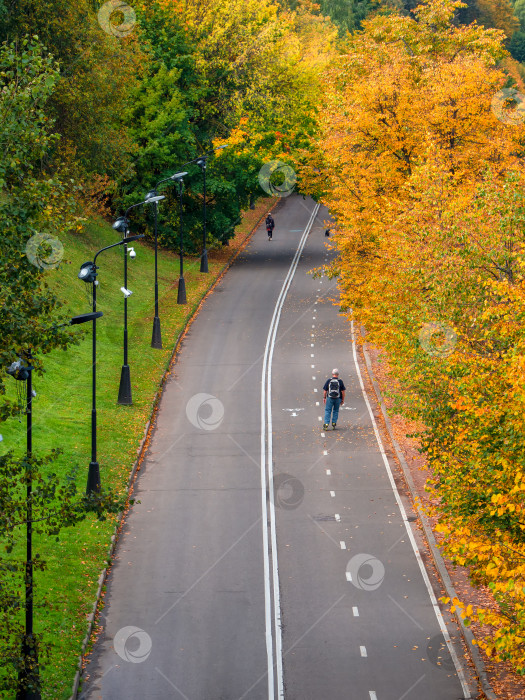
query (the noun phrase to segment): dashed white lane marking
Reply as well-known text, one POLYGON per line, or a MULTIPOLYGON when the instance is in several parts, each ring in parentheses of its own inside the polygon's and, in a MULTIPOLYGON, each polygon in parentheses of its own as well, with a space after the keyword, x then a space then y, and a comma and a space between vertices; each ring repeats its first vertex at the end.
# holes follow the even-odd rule
POLYGON ((312 376, 312 380, 316 380, 316 377, 314 376, 312 376))
POLYGON ((371 700, 377 700, 377 696, 375 691, 369 691, 370 699, 371 700))
POLYGON ((314 347, 314 343, 311 343, 311 347, 314 347))
POLYGON ((339 522, 341 521, 340 515, 336 513, 335 516, 336 521, 339 522))
POLYGON ((330 469, 326 469, 326 473, 327 475, 331 475, 331 471, 330 469))
POLYGON ((313 316, 313 320, 316 320, 316 318, 317 317, 313 316))
MULTIPOLYGON (((311 358, 315 357, 314 356, 314 354, 311 354, 311 358)), ((312 346, 313 348, 313 343, 312 346)))
POLYGON ((317 400, 316 405, 317 406, 321 405, 320 404, 317 400))
POLYGON ((323 453, 326 457, 328 455, 328 451, 326 449, 325 451, 324 449, 323 453))
POLYGON ((354 616, 358 617, 359 615, 358 607, 354 606, 352 609, 353 613, 354 616))
POLYGON ((312 328, 315 328, 315 324, 312 324, 312 328))
POLYGON ((316 388, 314 388, 314 392, 316 392, 317 394, 318 390, 317 388, 316 388))
POLYGON ((362 657, 367 657, 367 651, 365 646, 360 646, 360 652, 362 657))
POLYGON ((311 333, 311 337, 315 337, 313 333, 311 333))
POLYGON ((311 365, 312 370, 314 367, 315 369, 315 365, 311 365))
POLYGON ((322 437, 325 437, 325 433, 323 431, 321 434, 322 437))
POLYGON ((344 541, 340 541, 340 546, 342 550, 346 550, 346 543, 344 541))
POLYGON ((335 491, 330 491, 330 493, 331 497, 335 497, 335 491))
POLYGON ((346 574, 346 580, 350 582, 352 581, 352 577, 350 572, 347 571, 346 574))
POLYGON ((322 419, 321 415, 320 417, 319 415, 318 420, 321 421, 322 419))

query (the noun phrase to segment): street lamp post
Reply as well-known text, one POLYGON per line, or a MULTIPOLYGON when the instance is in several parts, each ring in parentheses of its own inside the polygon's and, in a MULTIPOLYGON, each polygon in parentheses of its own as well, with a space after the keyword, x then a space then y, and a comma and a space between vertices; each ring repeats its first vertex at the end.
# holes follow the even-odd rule
POLYGON ((208 261, 206 243, 206 176, 207 156, 197 159, 197 165, 201 168, 203 175, 203 246, 202 250, 200 272, 207 273, 209 272, 208 267, 208 261))
POLYGON ((96 318, 98 317, 96 309, 97 298, 96 289, 98 285, 96 260, 99 254, 104 251, 114 247, 127 244, 129 242, 140 239, 144 235, 138 235, 125 238, 118 242, 102 249, 97 252, 94 258, 93 262, 86 262, 81 267, 78 277, 85 282, 93 284, 92 300, 93 320, 92 345, 92 401, 91 424, 91 461, 89 465, 86 493, 88 494, 96 492, 100 490, 101 485, 99 464, 97 460, 97 419, 96 396, 96 318))
POLYGON ((31 470, 32 448, 32 402, 33 398, 32 379, 32 353, 29 349, 25 354, 27 363, 23 365, 21 360, 14 363, 6 371, 20 381, 26 381, 26 471, 25 475, 26 483, 26 558, 24 575, 25 585, 25 629, 22 641, 22 654, 23 662, 18 677, 17 700, 41 700, 37 641, 34 635, 33 624, 33 572, 32 549, 32 474, 31 470))
POLYGON ((207 243, 206 236, 206 174, 207 160, 212 153, 216 150, 220 150, 226 148, 226 144, 218 147, 211 152, 200 157, 194 162, 201 168, 203 175, 203 246, 202 250, 200 272, 207 273, 209 272, 208 267, 208 260, 206 244, 207 243))
POLYGON ((151 347, 157 349, 162 349, 162 344, 161 329, 159 313, 158 286, 158 202, 165 198, 157 194, 158 186, 173 179, 169 177, 158 182, 153 190, 149 191, 145 198, 145 203, 154 203, 154 234, 155 264, 155 276, 154 291, 155 299, 154 303, 155 309, 153 324, 151 347))
MULTIPOLYGON (((32 352, 30 348, 25 353, 25 364, 20 360, 16 361, 6 371, 19 381, 26 381, 26 472, 25 476, 26 484, 26 558, 24 575, 25 583, 25 629, 22 642, 22 650, 23 664, 19 672, 16 700, 41 700, 37 640, 34 635, 33 622, 34 617, 33 594, 32 526, 33 520, 32 497, 32 473, 31 468, 32 452, 32 402, 35 395, 32 386, 32 352)), ((85 314, 71 318, 68 322, 57 327, 80 324, 94 319, 94 314, 85 314)), ((102 316, 102 312, 98 312, 97 316, 102 316)))
MULTIPOLYGON (((155 263, 154 302, 155 310, 153 323, 151 348, 162 349, 162 341, 160 320, 159 313, 158 290, 158 201, 155 201, 154 206, 154 213, 155 263)), ((149 199, 147 195, 146 200, 149 199)))
POLYGON ((183 271, 183 223, 182 219, 183 211, 182 199, 183 185, 183 178, 189 173, 185 172, 182 172, 174 174, 171 178, 179 184, 179 214, 180 224, 179 247, 180 269, 180 273, 178 287, 177 304, 186 304, 186 293, 184 276, 183 271))
MULTIPOLYGON (((121 374, 118 397, 118 403, 122 405, 132 405, 132 394, 130 374, 130 368, 128 362, 128 298, 131 294, 127 286, 127 270, 128 254, 127 241, 134 240, 137 238, 129 236, 129 224, 128 215, 131 210, 146 203, 157 202, 165 197, 161 196, 130 206, 123 216, 118 218, 113 224, 113 228, 124 235, 122 242, 124 246, 124 286, 121 288, 124 295, 124 321, 123 344, 123 365, 121 369, 121 374)), ((139 238, 143 238, 142 234, 139 238)))

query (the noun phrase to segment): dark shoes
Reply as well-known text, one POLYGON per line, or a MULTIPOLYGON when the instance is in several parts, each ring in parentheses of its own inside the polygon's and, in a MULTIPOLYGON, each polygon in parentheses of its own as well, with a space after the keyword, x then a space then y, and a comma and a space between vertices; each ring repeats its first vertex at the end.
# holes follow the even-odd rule
POLYGON ((335 431, 336 427, 336 423, 334 422, 332 422, 332 427, 335 431))
POLYGON ((326 423, 323 424, 323 428, 324 430, 328 429, 329 425, 326 423))

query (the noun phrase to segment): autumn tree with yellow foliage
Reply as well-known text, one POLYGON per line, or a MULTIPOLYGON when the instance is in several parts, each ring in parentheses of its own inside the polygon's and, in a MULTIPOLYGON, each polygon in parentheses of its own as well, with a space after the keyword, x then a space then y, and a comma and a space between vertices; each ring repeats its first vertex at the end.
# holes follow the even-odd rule
POLYGON ((364 22, 363 31, 351 38, 344 54, 335 60, 326 75, 325 108, 319 121, 321 137, 301 175, 307 189, 321 198, 337 221, 334 242, 338 255, 329 272, 338 277, 342 303, 350 317, 366 327, 368 340, 386 349, 392 369, 404 390, 397 398, 397 408, 427 426, 419 439, 434 477, 428 486, 439 503, 435 508, 445 553, 456 563, 468 566, 473 583, 491 587, 498 610, 465 610, 463 615, 490 624, 493 632, 479 641, 488 654, 511 661, 520 674, 525 672, 525 364, 525 210, 523 156, 525 129, 512 92, 505 91, 507 77, 498 64, 506 56, 504 32, 476 25, 460 26, 453 20, 462 3, 452 0, 431 0, 413 10, 413 16, 379 16, 364 22))

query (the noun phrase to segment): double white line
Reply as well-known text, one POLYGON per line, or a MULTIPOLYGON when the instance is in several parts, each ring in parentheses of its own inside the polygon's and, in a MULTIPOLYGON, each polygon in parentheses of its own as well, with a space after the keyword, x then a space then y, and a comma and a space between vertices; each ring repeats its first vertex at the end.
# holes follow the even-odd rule
POLYGON ((273 482, 273 453, 272 430, 271 388, 273 351, 282 308, 299 262, 300 257, 320 206, 316 204, 303 233, 276 303, 268 333, 263 359, 261 387, 261 482, 265 595, 265 626, 268 674, 268 700, 274 700, 276 696, 280 700, 284 697, 281 614, 275 518, 273 482))

